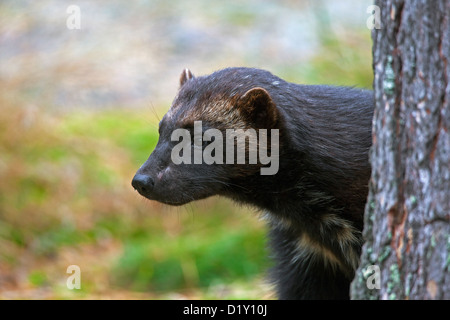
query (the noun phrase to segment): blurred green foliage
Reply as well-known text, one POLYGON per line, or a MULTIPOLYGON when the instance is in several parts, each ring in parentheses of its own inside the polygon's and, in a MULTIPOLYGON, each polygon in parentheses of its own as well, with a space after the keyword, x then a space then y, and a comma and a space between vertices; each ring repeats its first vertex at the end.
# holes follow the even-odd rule
MULTIPOLYGON (((267 254, 264 249, 263 234, 259 229, 252 230, 242 227, 231 232, 228 228, 212 228, 215 233, 188 233, 174 239, 167 235, 151 236, 146 236, 139 239, 130 239, 125 245, 124 253, 113 272, 115 276, 115 282, 119 285, 124 285, 136 290, 151 290, 162 291, 175 290, 194 286, 207 287, 211 285, 235 281, 239 279, 250 280, 256 275, 262 272, 267 265, 266 258, 267 254)), ((216 220, 224 217, 220 215, 209 219, 216 220)))
POLYGON ((354 33, 347 37, 342 39, 335 36, 329 36, 333 33, 330 30, 321 40, 320 50, 308 63, 293 65, 286 64, 282 66, 278 66, 275 71, 282 75, 286 80, 306 84, 323 84, 343 86, 354 86, 362 88, 371 89, 373 78, 370 35, 366 33, 354 33))

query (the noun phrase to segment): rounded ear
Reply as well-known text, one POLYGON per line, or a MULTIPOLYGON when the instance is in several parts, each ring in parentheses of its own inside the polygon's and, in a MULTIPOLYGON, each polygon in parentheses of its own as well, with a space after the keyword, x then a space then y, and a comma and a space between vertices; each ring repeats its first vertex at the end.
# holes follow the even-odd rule
POLYGON ((238 107, 244 117, 258 128, 262 129, 265 128, 273 128, 278 120, 278 111, 268 92, 264 89, 260 87, 256 87, 249 90, 238 100, 238 107))
POLYGON ((194 76, 190 70, 186 68, 186 70, 185 68, 181 74, 180 79, 180 87, 184 85, 187 81, 194 78, 194 76))

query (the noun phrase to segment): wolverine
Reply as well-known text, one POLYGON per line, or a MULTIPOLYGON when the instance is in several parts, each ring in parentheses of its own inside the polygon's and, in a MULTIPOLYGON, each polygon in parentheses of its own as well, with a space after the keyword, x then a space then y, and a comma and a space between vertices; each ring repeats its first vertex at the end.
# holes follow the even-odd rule
MULTIPOLYGON (((227 197, 237 202, 255 207, 262 213, 268 224, 271 251, 275 262, 270 274, 279 299, 349 299, 349 288, 359 262, 362 243, 363 216, 370 175, 369 151, 372 141, 371 128, 374 104, 372 91, 355 88, 321 85, 304 85, 287 82, 265 70, 239 67, 220 70, 209 75, 196 77, 187 69, 182 72, 178 92, 169 110, 160 121, 158 143, 146 162, 140 167, 132 181, 132 186, 144 197, 170 205, 177 206, 216 195, 227 197), (247 132, 264 133, 264 139, 258 139, 259 135, 254 134, 259 149, 265 151, 252 158, 249 144, 238 144, 239 133, 234 140, 237 149, 245 148, 244 161, 218 162, 192 159, 198 149, 212 158, 219 152, 228 152, 229 148, 210 148, 213 143, 218 147, 230 139, 219 139, 221 132, 225 138, 228 129, 240 130, 241 134, 247 132), (263 175, 261 169, 270 165, 260 155, 266 154, 276 161, 276 170, 263 175), (173 134, 178 128, 190 133, 184 138, 173 134), (174 154, 185 160, 174 163, 174 154), (208 136, 207 132, 215 132, 214 137, 208 136)), ((227 155, 221 154, 219 158, 226 159, 227 155)), ((231 157, 237 157, 238 150, 231 157)))

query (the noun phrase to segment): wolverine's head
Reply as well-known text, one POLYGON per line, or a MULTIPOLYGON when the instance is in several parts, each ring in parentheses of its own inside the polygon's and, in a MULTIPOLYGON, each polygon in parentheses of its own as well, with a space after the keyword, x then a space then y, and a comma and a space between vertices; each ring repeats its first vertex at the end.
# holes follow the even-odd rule
POLYGON ((218 194, 226 194, 233 188, 245 193, 245 179, 255 179, 259 175, 277 174, 278 166, 278 123, 280 117, 276 106, 267 90, 263 88, 265 83, 258 70, 259 82, 256 78, 255 69, 241 68, 230 68, 219 71, 208 76, 196 77, 187 69, 181 73, 179 91, 170 108, 159 123, 159 140, 154 150, 133 178, 132 185, 144 197, 172 205, 179 205, 218 194))

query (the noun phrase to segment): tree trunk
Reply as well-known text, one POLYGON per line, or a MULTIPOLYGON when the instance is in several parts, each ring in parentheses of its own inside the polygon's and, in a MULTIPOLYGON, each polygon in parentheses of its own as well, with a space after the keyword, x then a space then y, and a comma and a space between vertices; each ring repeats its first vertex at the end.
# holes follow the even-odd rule
POLYGON ((373 29, 373 54, 375 109, 373 124, 373 145, 370 156, 372 167, 368 201, 366 206, 364 236, 365 240, 360 265, 353 282, 351 294, 353 299, 450 299, 450 83, 450 0, 430 1, 377 0, 375 4, 380 8, 381 29, 373 29))

